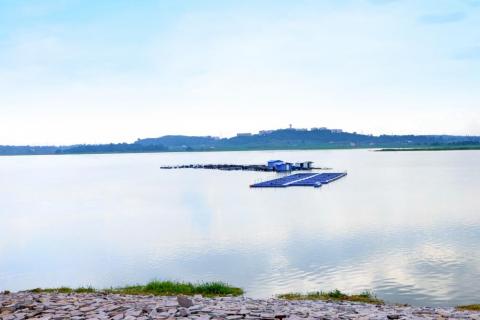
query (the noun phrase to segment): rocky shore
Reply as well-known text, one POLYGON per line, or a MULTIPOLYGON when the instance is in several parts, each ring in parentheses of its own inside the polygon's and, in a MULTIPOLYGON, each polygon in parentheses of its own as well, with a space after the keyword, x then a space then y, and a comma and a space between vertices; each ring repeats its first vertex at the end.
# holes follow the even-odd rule
POLYGON ((15 320, 32 319, 55 320, 69 319, 76 320, 114 319, 137 320, 157 319, 212 320, 219 319, 233 320, 248 319, 271 320, 294 319, 398 319, 475 319, 480 320, 480 313, 471 311, 460 311, 453 308, 437 308, 365 304, 350 302, 316 301, 291 301, 279 299, 254 299, 242 297, 205 298, 201 296, 187 297, 141 296, 100 293, 70 293, 72 294, 19 292, 0 294, 0 320, 15 320))

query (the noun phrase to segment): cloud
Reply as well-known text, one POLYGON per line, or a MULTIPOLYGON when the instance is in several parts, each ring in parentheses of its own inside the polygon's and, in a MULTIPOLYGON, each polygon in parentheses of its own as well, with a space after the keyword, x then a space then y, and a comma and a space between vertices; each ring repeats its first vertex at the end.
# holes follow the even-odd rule
POLYGON ((473 60, 480 59, 480 45, 478 46, 474 46, 466 49, 457 53, 454 57, 455 59, 462 60, 473 60))
POLYGON ((375 5, 382 5, 389 4, 394 2, 398 2, 400 0, 369 0, 369 2, 375 5))
POLYGON ((419 21, 426 24, 441 24, 458 22, 463 20, 466 18, 466 14, 462 12, 452 12, 454 13, 442 14, 434 14, 424 15, 419 18, 419 21))
POLYGON ((467 0, 466 3, 471 6, 474 7, 480 7, 480 0, 467 0))

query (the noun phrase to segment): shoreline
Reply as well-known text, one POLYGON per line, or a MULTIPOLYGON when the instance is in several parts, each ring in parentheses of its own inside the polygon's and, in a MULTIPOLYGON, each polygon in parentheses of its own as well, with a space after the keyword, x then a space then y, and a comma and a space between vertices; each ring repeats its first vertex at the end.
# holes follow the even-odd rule
POLYGON ((359 147, 353 147, 347 146, 343 147, 339 147, 331 146, 333 147, 311 148, 258 148, 244 149, 240 148, 236 149, 232 148, 228 149, 208 149, 202 150, 198 149, 192 150, 172 150, 160 151, 124 152, 95 152, 73 153, 50 153, 18 154, 0 154, 0 156, 8 157, 21 156, 60 156, 83 155, 94 155, 127 154, 153 154, 176 153, 201 153, 224 152, 250 152, 273 151, 301 151, 342 150, 375 150, 371 146, 359 147))
POLYGON ((404 305, 386 304, 376 304, 335 300, 287 300, 278 298, 262 299, 254 299, 243 296, 202 297, 202 295, 180 296, 133 295, 102 292, 84 293, 35 292, 29 291, 23 291, 14 293, 0 293, 0 320, 16 320, 31 319, 54 320, 70 319, 77 320, 111 319, 118 320, 124 319, 132 320, 165 319, 218 320, 223 319, 230 320, 253 319, 265 320, 300 319, 418 319, 480 319, 480 312, 463 310, 453 307, 416 307, 404 305))
POLYGON ((376 150, 374 151, 379 152, 411 152, 432 151, 476 151, 480 150, 480 146, 476 146, 472 147, 423 147, 415 148, 417 147, 409 148, 384 148, 376 150))
POLYGON ((71 153, 14 153, 10 154, 4 153, 0 154, 0 157, 11 157, 34 156, 61 156, 84 155, 107 155, 138 154, 151 154, 182 153, 201 153, 224 152, 251 152, 274 151, 332 151, 355 150, 370 150, 376 152, 386 152, 431 151, 476 151, 480 150, 480 146, 468 147, 397 147, 367 146, 358 146, 354 147, 348 146, 328 146, 326 147, 321 147, 273 148, 255 148, 247 149, 237 148, 239 149, 232 148, 228 149, 184 150, 149 151, 140 151, 134 152, 130 151, 126 152, 93 152, 71 153))

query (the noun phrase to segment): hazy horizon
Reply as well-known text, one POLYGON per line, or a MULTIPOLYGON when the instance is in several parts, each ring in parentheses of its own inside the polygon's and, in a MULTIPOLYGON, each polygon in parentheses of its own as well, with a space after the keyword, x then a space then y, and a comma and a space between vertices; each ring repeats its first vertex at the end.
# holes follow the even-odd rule
POLYGON ((290 123, 299 128, 326 127, 367 134, 427 134, 480 135, 480 37, 480 0, 415 1, 411 0, 273 1, 201 1, 147 1, 137 2, 108 0, 99 2, 47 0, 43 1, 2 1, 0 7, 0 145, 58 145, 133 142, 138 138, 155 137, 170 134, 232 136, 237 133, 287 127, 290 123))

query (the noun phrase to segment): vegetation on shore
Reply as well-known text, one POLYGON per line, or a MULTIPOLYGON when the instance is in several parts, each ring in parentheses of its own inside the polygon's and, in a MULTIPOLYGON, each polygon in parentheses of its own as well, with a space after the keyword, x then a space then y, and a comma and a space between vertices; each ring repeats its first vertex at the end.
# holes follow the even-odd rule
POLYGON ((196 283, 169 281, 164 281, 154 280, 144 285, 136 285, 114 288, 103 289, 101 290, 90 287, 68 288, 70 287, 48 288, 38 288, 28 291, 39 293, 48 292, 69 293, 92 293, 99 292, 119 294, 140 295, 160 295, 164 296, 175 295, 189 295, 200 294, 204 296, 225 296, 230 295, 237 296, 242 294, 245 292, 240 288, 234 287, 223 282, 212 282, 196 283))
POLYGON ((473 304, 469 305, 465 305, 455 307, 459 310, 464 311, 480 311, 480 304, 473 304))
POLYGON ((369 291, 365 291, 358 294, 349 295, 344 293, 337 289, 326 292, 321 291, 306 293, 307 294, 297 293, 293 293, 281 294, 276 297, 281 299, 292 300, 328 300, 347 301, 367 303, 376 304, 384 304, 383 300, 377 298, 373 293, 369 291))
POLYGON ((266 150, 306 150, 329 149, 374 148, 387 148, 391 151, 401 150, 396 148, 412 148, 418 151, 423 150, 462 150, 476 148, 480 148, 480 136, 423 135, 382 135, 376 136, 343 131, 338 129, 317 128, 307 129, 302 129, 286 128, 288 129, 266 130, 262 131, 257 134, 240 134, 234 137, 224 138, 209 136, 198 136, 168 135, 156 138, 139 139, 132 143, 116 143, 89 145, 41 146, 20 146, 0 145, 0 155, 92 154, 115 153, 173 152, 194 151, 233 151, 266 150))
POLYGON ((408 148, 385 148, 376 150, 374 151, 383 152, 395 152, 416 151, 451 151, 472 150, 480 150, 480 145, 476 144, 476 145, 454 146, 445 145, 445 146, 420 147, 408 148))

